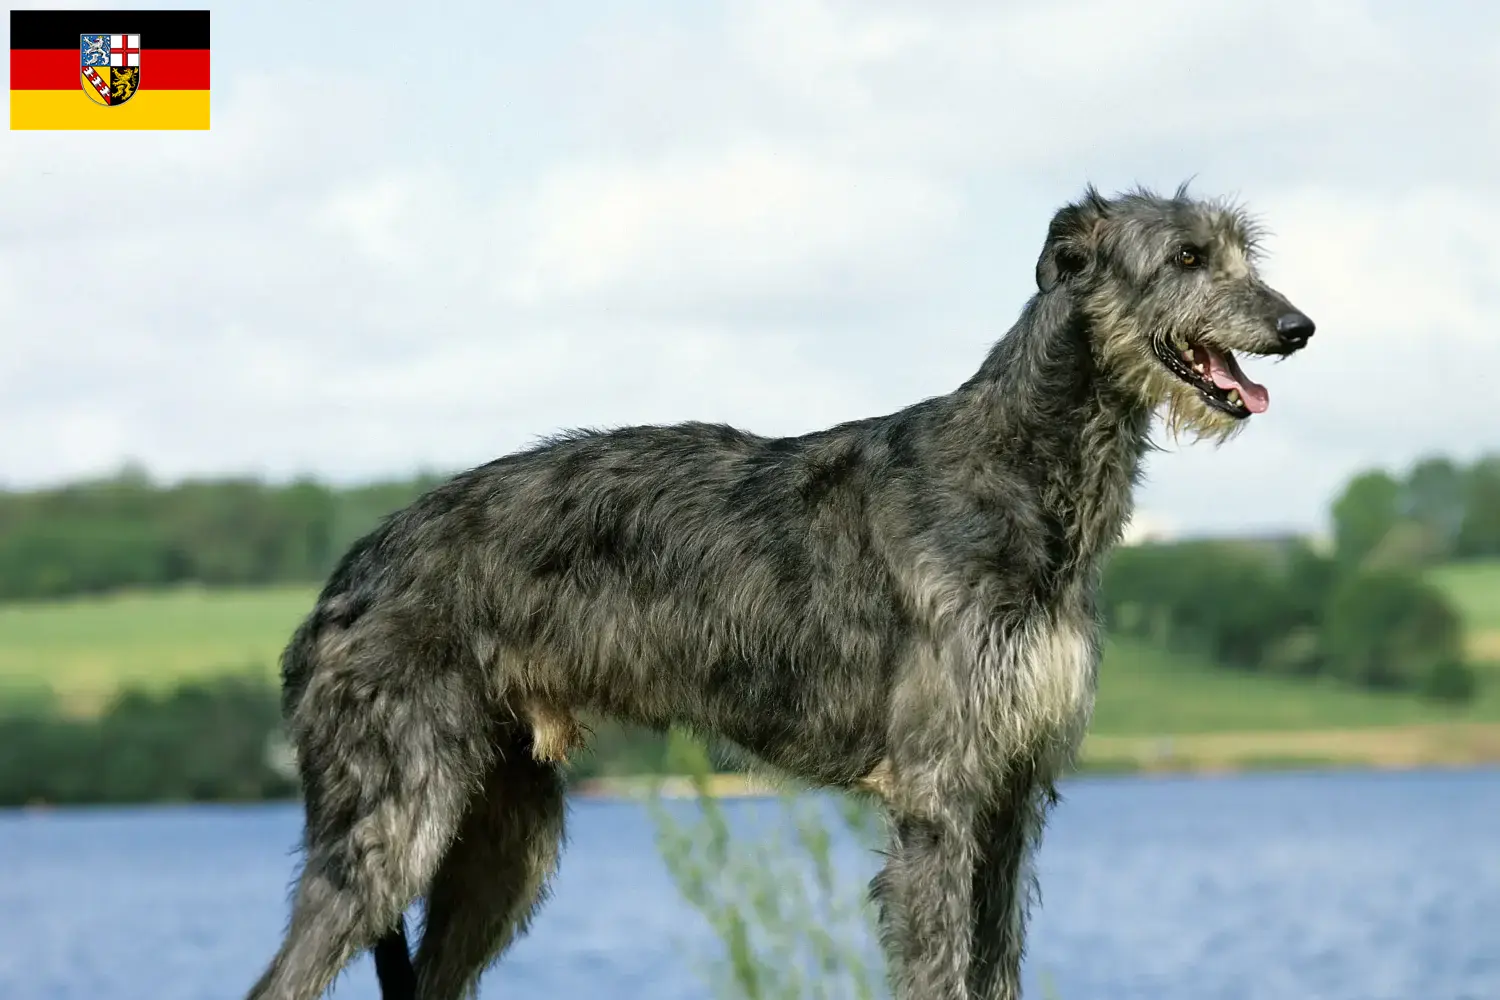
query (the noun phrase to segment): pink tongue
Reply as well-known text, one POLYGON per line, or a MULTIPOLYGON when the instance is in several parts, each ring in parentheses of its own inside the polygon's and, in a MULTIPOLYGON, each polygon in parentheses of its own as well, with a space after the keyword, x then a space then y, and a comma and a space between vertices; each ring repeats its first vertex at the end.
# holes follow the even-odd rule
POLYGON ((1207 355, 1209 376, 1215 385, 1224 390, 1238 389, 1246 408, 1253 413, 1262 413, 1269 407, 1268 390, 1245 375, 1232 355, 1224 355, 1204 344, 1200 349, 1207 355))

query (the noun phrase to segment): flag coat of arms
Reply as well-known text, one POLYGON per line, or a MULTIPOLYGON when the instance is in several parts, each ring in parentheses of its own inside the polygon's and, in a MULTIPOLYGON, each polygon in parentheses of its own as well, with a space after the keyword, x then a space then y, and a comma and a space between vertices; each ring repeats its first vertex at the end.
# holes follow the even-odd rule
POLYGON ((209 125, 209 11, 11 11, 11 128, 62 130, 93 129, 207 129, 209 125))
POLYGON ((118 106, 131 98, 139 88, 141 68, 141 43, 139 34, 85 34, 81 36, 80 50, 83 90, 91 99, 106 106, 118 106))

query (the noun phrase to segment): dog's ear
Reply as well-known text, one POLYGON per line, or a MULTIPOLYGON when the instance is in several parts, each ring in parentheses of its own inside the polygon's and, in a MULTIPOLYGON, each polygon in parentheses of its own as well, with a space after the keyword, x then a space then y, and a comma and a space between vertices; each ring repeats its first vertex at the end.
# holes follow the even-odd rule
POLYGON ((1060 282, 1084 270, 1093 258, 1098 248, 1099 232, 1108 212, 1108 205, 1091 185, 1082 200, 1064 207, 1055 214, 1051 222, 1043 249, 1036 266, 1036 281, 1040 291, 1047 292, 1060 282))

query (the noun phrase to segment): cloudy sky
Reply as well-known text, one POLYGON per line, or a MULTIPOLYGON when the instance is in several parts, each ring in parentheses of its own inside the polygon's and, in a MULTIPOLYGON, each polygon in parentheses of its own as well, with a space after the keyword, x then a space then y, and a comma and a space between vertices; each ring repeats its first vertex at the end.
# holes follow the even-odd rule
POLYGON ((1032 267, 1051 212, 1091 181, 1108 190, 1139 183, 1239 197, 1272 231, 1265 274, 1320 324, 1310 351, 1286 364, 1246 364, 1271 390, 1271 409, 1227 447, 1184 446, 1153 457, 1140 505, 1151 517, 1188 532, 1318 527, 1330 496, 1352 470, 1440 451, 1465 458, 1500 445, 1492 388, 1500 358, 1500 6, 1297 0, 980 3, 817 0, 444 4, 445 15, 414 14, 419 4, 256 2, 213 8, 213 128, 207 133, 5 133, 0 152, 0 484, 23 487, 109 471, 132 459, 159 476, 313 473, 341 481, 473 465, 562 427, 703 419, 792 434, 948 391, 969 375, 1033 290, 1032 267))

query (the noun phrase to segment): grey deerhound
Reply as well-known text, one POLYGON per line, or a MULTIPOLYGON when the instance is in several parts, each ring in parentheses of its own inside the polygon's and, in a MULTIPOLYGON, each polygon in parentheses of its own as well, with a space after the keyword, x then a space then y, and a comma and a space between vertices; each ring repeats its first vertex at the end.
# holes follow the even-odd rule
POLYGON ((1126 525, 1153 414, 1163 408, 1171 431, 1222 441, 1268 405, 1267 391, 1243 373, 1233 354, 1287 355, 1306 345, 1315 324, 1256 275, 1256 229, 1237 207, 1139 191, 1106 201, 1093 188, 1053 217, 1035 272, 1038 291, 973 376, 948 395, 806 435, 773 439, 702 423, 569 433, 459 475, 390 517, 345 556, 283 655, 284 707, 304 783, 306 855, 285 940, 250 997, 314 1000, 359 951, 372 947, 384 996, 447 1000, 472 994, 483 971, 525 930, 545 893, 563 838, 564 790, 559 763, 581 740, 575 713, 587 711, 659 729, 675 724, 739 747, 779 772, 820 786, 876 793, 892 821, 888 861, 873 883, 895 995, 903 1000, 1016 999, 1033 881, 1029 859, 1091 714, 1100 644, 1094 597, 1102 562, 1126 525), (408 954, 402 912, 423 895, 427 914, 414 961, 408 954))

